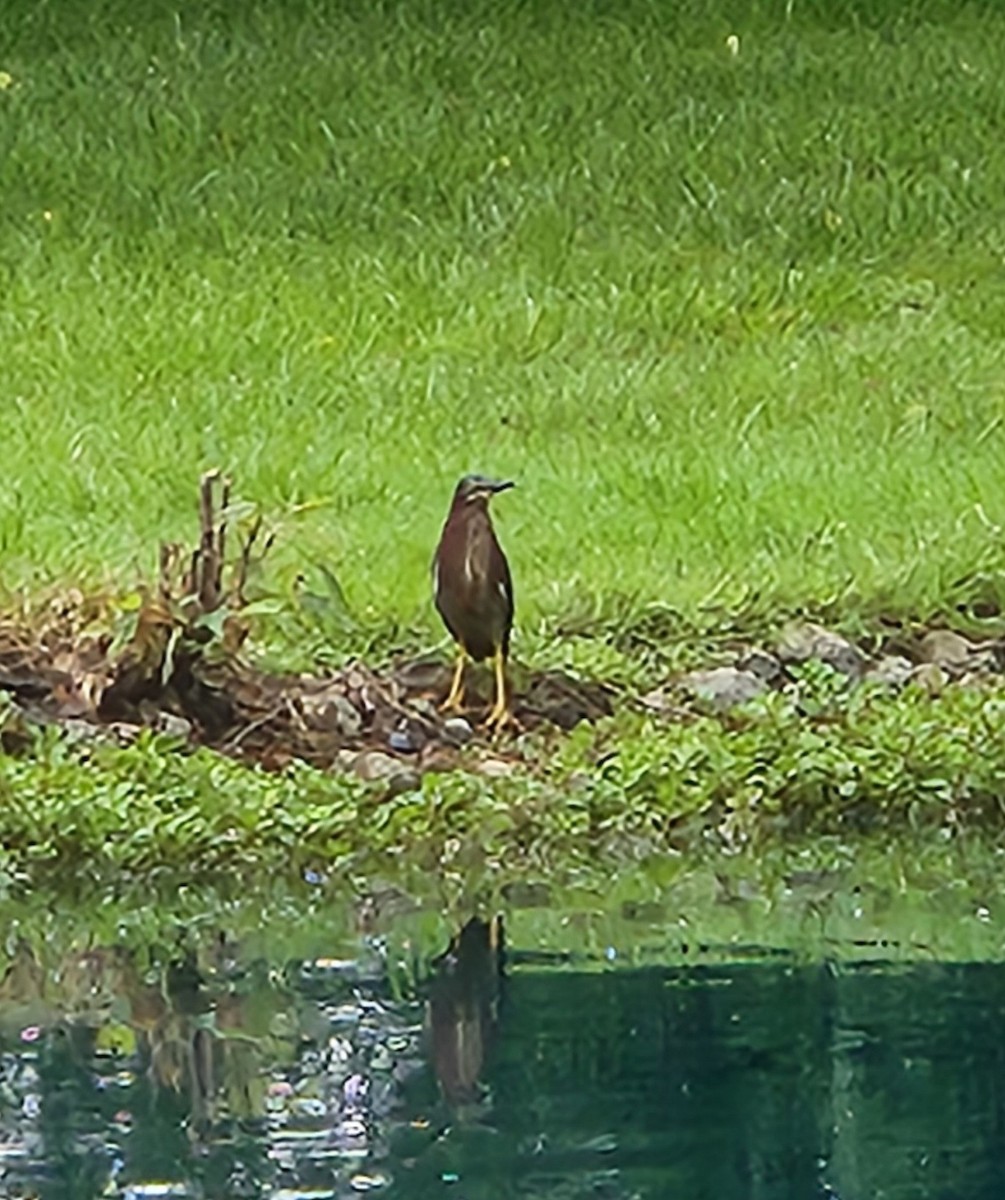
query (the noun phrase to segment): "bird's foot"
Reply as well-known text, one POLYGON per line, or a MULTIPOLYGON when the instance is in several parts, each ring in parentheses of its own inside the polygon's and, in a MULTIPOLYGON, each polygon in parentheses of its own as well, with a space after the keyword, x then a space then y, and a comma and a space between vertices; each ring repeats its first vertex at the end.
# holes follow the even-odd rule
POLYGON ((515 732, 519 732, 522 727, 508 705, 501 706, 495 705, 486 720, 485 728, 494 734, 500 733, 504 728, 508 728, 515 732))
POLYGON ((464 709, 464 672, 466 657, 462 653, 458 658, 452 679, 450 688, 446 697, 439 707, 440 713, 461 713, 464 709))

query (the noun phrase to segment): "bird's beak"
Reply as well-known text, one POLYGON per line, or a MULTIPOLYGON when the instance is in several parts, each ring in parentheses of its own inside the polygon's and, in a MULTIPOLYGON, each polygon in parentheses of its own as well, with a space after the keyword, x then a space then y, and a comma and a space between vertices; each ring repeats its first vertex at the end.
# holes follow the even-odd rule
POLYGON ((487 503, 494 495, 512 488, 516 485, 513 481, 502 481, 484 478, 479 478, 476 485, 464 498, 466 503, 478 502, 487 503))

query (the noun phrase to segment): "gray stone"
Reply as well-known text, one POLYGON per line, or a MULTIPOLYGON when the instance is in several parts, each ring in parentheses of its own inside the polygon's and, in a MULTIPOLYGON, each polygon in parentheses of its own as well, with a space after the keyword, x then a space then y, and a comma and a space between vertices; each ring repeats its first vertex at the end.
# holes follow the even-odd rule
POLYGON ((388 779, 385 798, 389 799, 400 794, 417 791, 421 788, 421 774, 412 768, 404 767, 388 779))
POLYGON ((957 679, 959 685, 966 688, 970 688, 987 687, 993 684, 989 670, 982 668, 966 672, 957 679))
POLYGON ((310 728, 324 732, 337 732, 348 739, 359 735, 362 727, 362 718, 355 706, 340 692, 329 691, 315 694, 307 693, 300 700, 306 723, 310 728))
POLYGON ((912 673, 912 680, 931 695, 937 695, 943 691, 949 681, 946 671, 937 663, 923 663, 916 667, 912 673))
POLYGON ((657 688, 639 697, 639 703, 648 710, 662 713, 671 710, 674 706, 671 699, 663 688, 657 688))
POLYGON ((397 685, 409 692, 434 692, 445 688, 450 682, 452 670, 451 665, 440 661, 420 660, 399 665, 394 671, 394 679, 397 685))
POLYGON ((919 655, 922 662, 938 664, 943 667, 965 667, 976 649, 965 637, 951 630, 936 629, 928 632, 922 640, 919 649, 919 655))
POLYGON ((378 751, 365 751, 356 755, 353 762, 353 769, 360 778, 366 781, 389 779, 403 773, 410 773, 403 765, 400 760, 391 755, 378 751))
POLYGON ((420 748, 419 744, 408 728, 392 730, 388 737, 388 744, 391 750, 401 753, 416 753, 420 748))
POLYGON ((855 677, 861 675, 866 665, 866 657, 856 645, 843 636, 813 623, 790 625, 783 633, 778 646, 778 656, 784 662, 801 663, 812 659, 823 662, 841 673, 855 677))
POLYGON ((752 647, 739 658, 736 664, 738 668, 754 675, 769 685, 778 682, 783 672, 782 666, 777 657, 769 652, 757 647, 752 647))
POLYGON ((444 740, 456 746, 462 746, 469 742, 473 735, 473 729, 469 722, 463 717, 453 717, 444 721, 442 729, 444 740))
POLYGON ((708 670, 692 672, 682 678, 680 684, 687 693, 710 704, 716 711, 723 711, 750 700, 768 690, 765 682, 752 672, 741 670, 735 667, 719 667, 708 670))
POLYGON ((192 722, 182 716, 166 711, 160 711, 158 722, 158 728, 165 733, 186 741, 192 736, 192 722))
POLYGON ((334 770, 344 772, 353 771, 358 757, 358 753, 350 749, 339 749, 336 754, 332 765, 334 770))
POLYGON ((344 696, 340 694, 335 694, 332 699, 333 706, 337 714, 337 724, 340 732, 347 737, 354 737, 360 733, 362 726, 362 717, 354 705, 344 696))
POLYGON ((368 782, 383 782, 385 786, 384 798, 389 799, 400 794, 418 790, 421 786, 421 776, 419 772, 391 755, 378 751, 364 751, 355 755, 352 770, 361 779, 368 782))
POLYGON ((895 688, 899 688, 905 685, 910 679, 914 670, 913 664, 905 657, 898 655, 886 655, 868 669, 865 674, 864 679, 868 682, 895 688))
POLYGON ((514 774, 516 768, 514 763, 504 760, 492 758, 487 758, 482 761, 477 768, 480 773, 491 778, 501 778, 508 777, 514 774))

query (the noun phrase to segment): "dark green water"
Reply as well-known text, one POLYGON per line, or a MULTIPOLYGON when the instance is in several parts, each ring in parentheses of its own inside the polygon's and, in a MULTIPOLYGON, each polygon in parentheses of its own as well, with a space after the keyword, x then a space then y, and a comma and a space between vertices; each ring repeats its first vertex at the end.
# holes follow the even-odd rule
POLYGON ((0 1196, 71 1200, 93 1197, 342 1197, 370 1192, 389 1197, 550 1197, 799 1200, 836 1196, 844 1200, 999 1200, 1005 1193, 1005 966, 801 964, 776 955, 735 963, 616 969, 583 959, 578 967, 546 961, 511 945, 500 977, 486 927, 472 926, 450 954, 405 988, 396 983, 385 941, 361 938, 355 958, 308 960, 249 954, 219 934, 187 948, 94 946, 49 960, 28 942, 13 946, 0 992, 0 1196))

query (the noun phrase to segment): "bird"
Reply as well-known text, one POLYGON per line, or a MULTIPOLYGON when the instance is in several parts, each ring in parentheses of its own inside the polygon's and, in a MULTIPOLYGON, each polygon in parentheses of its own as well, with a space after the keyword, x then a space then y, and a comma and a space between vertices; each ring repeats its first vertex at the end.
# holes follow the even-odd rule
POLYGON ((486 725, 499 729, 512 720, 506 670, 514 611, 514 594, 509 564, 496 537, 489 512, 490 498, 515 486, 512 481, 499 481, 474 474, 465 476, 458 482, 432 563, 434 604, 458 647, 458 657, 451 688, 441 708, 445 711, 459 711, 463 705, 465 667, 468 660, 492 660, 495 677, 495 698, 486 725))
POLYGON ((497 1030, 505 961, 505 938, 502 917, 496 914, 488 922, 473 916, 452 939, 447 950, 432 962, 434 972, 427 1001, 425 1024, 430 1045, 433 1068, 445 1099, 452 1105, 462 1107, 477 1103, 485 1090, 480 1079, 497 1030))

